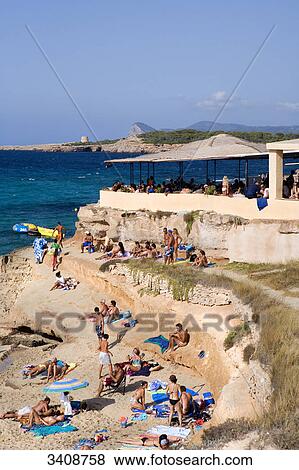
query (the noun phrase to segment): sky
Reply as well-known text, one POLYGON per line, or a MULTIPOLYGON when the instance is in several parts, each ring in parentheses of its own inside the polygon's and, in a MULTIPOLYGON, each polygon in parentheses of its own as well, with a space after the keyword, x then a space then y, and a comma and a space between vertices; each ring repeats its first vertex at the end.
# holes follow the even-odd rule
POLYGON ((93 140, 126 136, 132 123, 139 120, 155 128, 181 128, 202 120, 214 120, 219 113, 218 121, 258 125, 299 125, 298 62, 299 30, 298 26, 299 4, 297 0, 278 1, 274 0, 150 0, 52 0, 44 3, 39 0, 11 0, 1 2, 0 31, 1 70, 0 77, 0 145, 58 142, 79 140, 81 135, 87 135, 93 140), (273 31, 262 46, 272 27, 273 31), (47 61, 53 65, 54 72, 47 61))

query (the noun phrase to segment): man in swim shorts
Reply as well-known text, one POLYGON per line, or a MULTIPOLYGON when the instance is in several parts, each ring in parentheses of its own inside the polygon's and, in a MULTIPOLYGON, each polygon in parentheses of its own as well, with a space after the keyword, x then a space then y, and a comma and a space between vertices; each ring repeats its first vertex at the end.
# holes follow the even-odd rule
POLYGON ((97 334, 99 341, 100 341, 104 333, 104 318, 99 308, 100 307, 95 307, 94 311, 96 315, 96 325, 95 323, 96 333, 97 334))
POLYGON ((93 237, 89 231, 86 231, 85 234, 85 238, 84 236, 83 243, 81 245, 81 253, 83 253, 85 248, 89 248, 93 245, 93 241, 94 241, 93 237))
POLYGON ((122 381, 124 377, 125 373, 121 366, 119 364, 115 364, 114 366, 114 370, 113 374, 110 374, 100 379, 99 385, 98 392, 96 397, 100 397, 101 393, 102 393, 105 386, 115 387, 115 388, 119 386, 122 381))
POLYGON ((99 378, 103 377, 102 376, 102 371, 104 366, 108 366, 110 375, 114 375, 113 374, 111 359, 112 353, 113 352, 109 351, 109 347, 108 343, 109 335, 104 333, 100 341, 100 345, 98 350, 100 351, 99 356, 99 361, 100 365, 99 370, 99 378))
POLYGON ((178 323, 175 328, 175 332, 169 335, 169 345, 166 351, 164 352, 170 352, 174 351, 180 347, 184 347, 188 345, 190 338, 190 336, 188 330, 184 330, 182 324, 178 323))

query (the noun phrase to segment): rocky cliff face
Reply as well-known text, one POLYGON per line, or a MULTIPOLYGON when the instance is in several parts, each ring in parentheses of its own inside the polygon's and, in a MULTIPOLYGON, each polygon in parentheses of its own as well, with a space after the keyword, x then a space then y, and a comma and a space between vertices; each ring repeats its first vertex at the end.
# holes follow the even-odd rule
POLYGON ((124 242, 140 240, 139 241, 143 242, 147 240, 157 243, 162 242, 162 232, 164 227, 177 228, 184 241, 191 243, 198 247, 211 250, 217 250, 223 254, 227 253, 228 237, 230 231, 235 230, 236 226, 242 224, 247 224, 246 220, 237 218, 229 215, 222 215, 211 212, 202 211, 187 213, 167 213, 142 211, 128 212, 110 208, 102 208, 99 203, 85 206, 80 208, 78 215, 79 220, 77 224, 78 231, 90 230, 95 238, 101 238, 107 235, 115 241, 120 240, 124 242))
POLYGON ((299 221, 277 221, 249 220, 230 215, 224 215, 213 212, 200 211, 172 213, 140 210, 134 212, 102 207, 98 203, 82 207, 78 214, 79 220, 77 224, 78 233, 89 229, 96 238, 101 238, 107 235, 114 241, 132 242, 137 240, 143 242, 147 240, 157 243, 162 243, 162 232, 164 227, 177 228, 182 237, 184 242, 192 243, 196 248, 208 249, 208 255, 224 256, 233 261, 252 263, 285 263, 289 261, 299 259, 299 221))

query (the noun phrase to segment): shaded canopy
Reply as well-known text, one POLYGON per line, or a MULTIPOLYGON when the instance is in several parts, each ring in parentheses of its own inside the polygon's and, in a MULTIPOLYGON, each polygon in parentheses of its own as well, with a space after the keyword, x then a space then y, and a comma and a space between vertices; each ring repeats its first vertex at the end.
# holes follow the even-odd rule
POLYGON ((119 163, 142 162, 165 162, 191 160, 207 160, 239 158, 244 158, 249 156, 257 158, 261 156, 265 157, 268 154, 265 143, 255 143, 226 134, 219 134, 203 140, 202 140, 184 144, 174 149, 167 151, 143 155, 138 157, 134 157, 119 159, 106 160, 107 163, 119 163))

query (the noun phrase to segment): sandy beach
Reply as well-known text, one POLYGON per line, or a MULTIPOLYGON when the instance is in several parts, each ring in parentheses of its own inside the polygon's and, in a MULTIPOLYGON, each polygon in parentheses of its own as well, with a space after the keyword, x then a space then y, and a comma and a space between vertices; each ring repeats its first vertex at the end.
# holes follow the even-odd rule
MULTIPOLYGON (((95 287, 96 275, 92 279, 86 268, 95 268, 99 263, 94 256, 79 253, 76 242, 68 242, 64 249, 64 256, 60 268, 64 275, 74 277, 81 282, 75 290, 67 291, 60 290, 50 291, 55 277, 50 268, 48 259, 41 265, 34 264, 32 249, 28 249, 18 253, 20 259, 25 258, 28 267, 26 276, 19 284, 21 290, 14 305, 10 305, 10 320, 6 319, 7 326, 26 325, 35 330, 55 331, 55 335, 63 337, 63 342, 33 347, 20 347, 11 354, 8 366, 0 375, 0 411, 4 412, 8 410, 21 408, 26 405, 33 405, 44 396, 43 389, 44 383, 39 377, 30 380, 22 378, 21 371, 24 365, 39 363, 55 356, 67 362, 78 362, 78 367, 67 376, 89 381, 89 387, 72 392, 74 399, 88 401, 88 411, 72 418, 72 424, 78 428, 76 432, 54 435, 39 440, 30 433, 23 433, 18 422, 11 420, 0 420, 0 448, 5 449, 71 449, 80 438, 92 438, 96 430, 106 428, 110 439, 101 444, 99 448, 119 448, 121 437, 135 437, 157 423, 157 418, 149 416, 146 421, 131 423, 127 429, 121 429, 118 421, 121 416, 130 417, 130 397, 142 380, 160 379, 167 382, 171 373, 176 373, 180 383, 192 388, 199 387, 204 391, 209 390, 210 386, 205 377, 194 369, 177 363, 186 363, 182 353, 190 354, 191 346, 186 347, 186 351, 174 353, 165 360, 159 352, 157 346, 142 343, 145 338, 154 334, 140 333, 137 328, 129 329, 120 343, 116 344, 117 331, 109 331, 113 362, 123 362, 134 346, 138 346, 145 354, 146 359, 155 359, 164 368, 158 372, 152 372, 149 378, 143 377, 130 378, 126 394, 117 393, 112 396, 94 399, 98 385, 98 364, 97 339, 94 324, 85 319, 86 314, 91 313, 102 298, 108 302, 114 297, 121 309, 133 308, 134 316, 134 305, 128 305, 129 300, 123 297, 120 289, 118 297, 111 287, 101 290, 95 287), (61 314, 72 315, 58 325, 56 320, 61 314), (45 327, 40 315, 44 316, 47 311, 46 322, 51 317, 50 324, 45 327), (68 333, 70 325, 79 331, 68 333)), ((59 394, 52 394, 51 399, 55 405, 59 402, 59 394)), ((155 309, 159 303, 157 299, 152 299, 152 308, 155 309)), ((147 403, 151 402, 151 395, 147 391, 147 403)), ((167 424, 166 420, 160 418, 158 424, 167 424)), ((214 394, 219 395, 218 390, 213 390, 214 394)), ((197 341, 194 336, 192 344, 197 341)))

